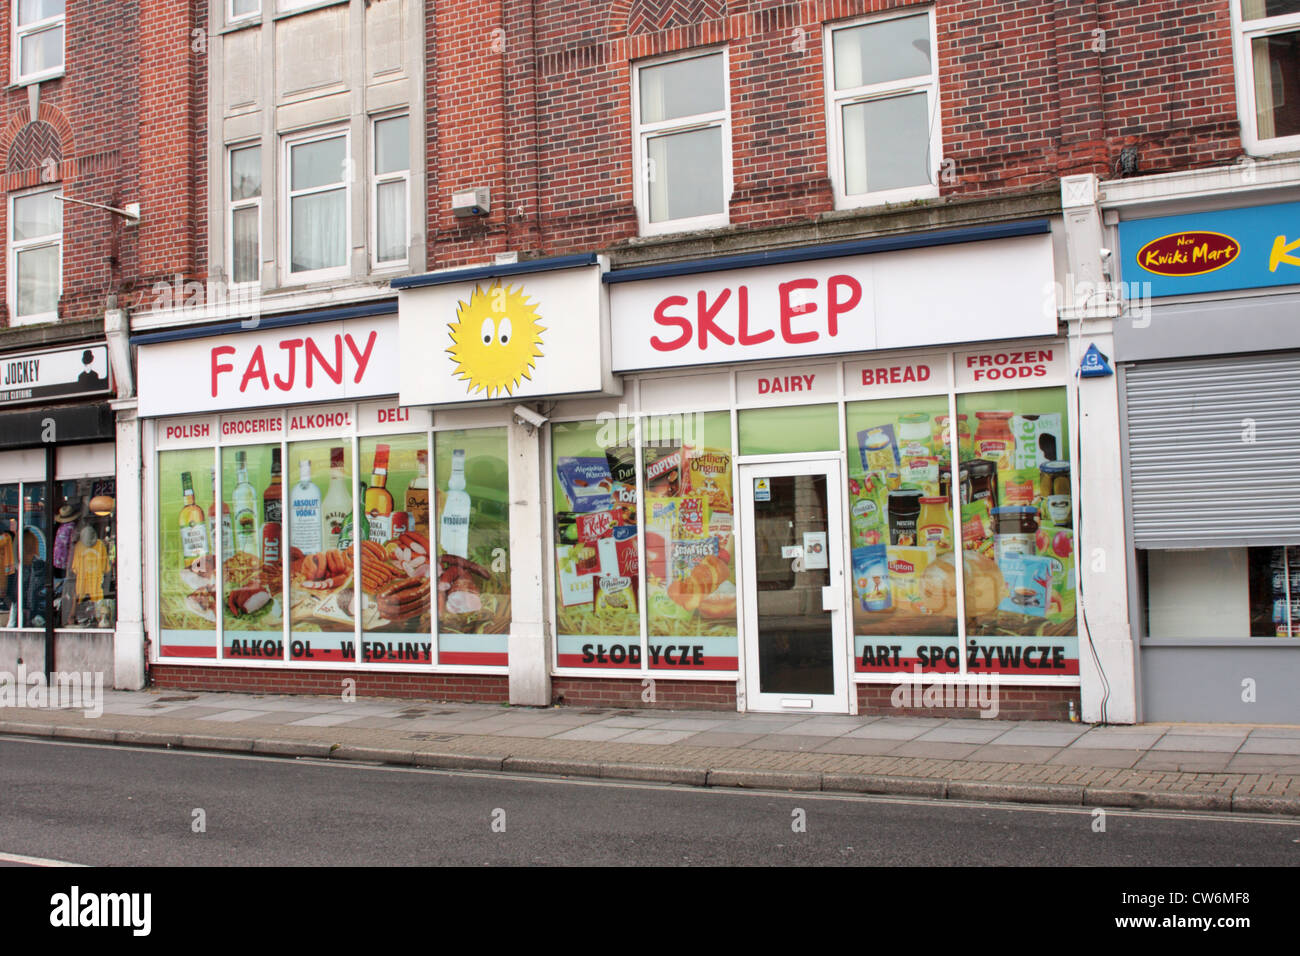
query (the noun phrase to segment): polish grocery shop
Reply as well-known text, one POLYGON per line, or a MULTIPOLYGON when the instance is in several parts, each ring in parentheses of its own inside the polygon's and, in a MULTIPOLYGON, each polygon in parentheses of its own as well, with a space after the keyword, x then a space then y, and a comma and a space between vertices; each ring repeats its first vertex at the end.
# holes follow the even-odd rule
MULTIPOLYGON (((144 508, 144 617, 152 679, 161 686, 336 693, 346 677, 366 693, 548 705, 556 702, 854 714, 887 711, 899 683, 997 684, 1008 702, 1029 701, 1021 715, 1064 718, 1071 707, 1095 711, 1099 691, 1078 608, 1093 579, 1079 542, 1081 510, 1113 521, 1119 474, 1104 455, 1093 475, 1081 478, 1077 366, 1088 341, 1065 337, 1050 295, 1061 239, 1046 219, 611 271, 604 257, 583 254, 394 279, 388 297, 322 311, 145 332, 136 336, 144 508)), ((1098 427, 1115 439, 1114 380, 1099 380, 1098 427)), ((1127 639, 1122 613, 1114 635, 1092 630, 1092 642, 1127 639)))

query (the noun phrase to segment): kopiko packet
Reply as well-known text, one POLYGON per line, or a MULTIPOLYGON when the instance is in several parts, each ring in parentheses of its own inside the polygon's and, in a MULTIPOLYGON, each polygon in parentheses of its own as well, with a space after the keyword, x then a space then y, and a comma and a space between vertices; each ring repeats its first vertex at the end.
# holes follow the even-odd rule
POLYGON ((731 490, 731 454, 707 449, 691 449, 688 454, 687 479, 686 493, 705 498, 713 511, 730 513, 732 509, 731 490))
POLYGON ((680 448, 660 457, 654 461, 646 463, 646 496, 674 497, 680 494, 682 485, 681 477, 682 469, 682 453, 680 448))
POLYGON ((566 457, 558 458, 556 465, 556 474, 575 514, 609 510, 613 507, 612 490, 612 479, 606 457, 566 457))

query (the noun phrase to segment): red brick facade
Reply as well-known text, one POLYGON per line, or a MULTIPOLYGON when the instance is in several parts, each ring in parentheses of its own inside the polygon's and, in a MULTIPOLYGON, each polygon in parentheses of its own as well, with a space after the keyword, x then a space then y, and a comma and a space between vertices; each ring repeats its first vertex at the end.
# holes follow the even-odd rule
POLYGON ((503 703, 509 700, 507 677, 492 675, 459 675, 339 670, 304 670, 285 668, 218 667, 155 663, 150 667, 151 681, 154 687, 236 693, 339 695, 346 689, 345 680, 355 680, 354 691, 358 697, 403 698, 503 703))

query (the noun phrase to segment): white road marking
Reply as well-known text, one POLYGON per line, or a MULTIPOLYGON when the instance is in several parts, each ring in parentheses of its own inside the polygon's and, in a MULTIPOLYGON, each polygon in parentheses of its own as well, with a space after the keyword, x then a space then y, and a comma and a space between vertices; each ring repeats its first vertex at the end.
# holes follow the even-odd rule
POLYGON ((0 862, 4 862, 45 867, 84 867, 85 864, 35 857, 0 852, 0 862))

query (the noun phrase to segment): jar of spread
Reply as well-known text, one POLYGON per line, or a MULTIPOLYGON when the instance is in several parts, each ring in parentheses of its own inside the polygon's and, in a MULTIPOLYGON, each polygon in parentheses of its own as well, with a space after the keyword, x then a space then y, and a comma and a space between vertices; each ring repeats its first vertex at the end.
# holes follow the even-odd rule
MULTIPOLYGON (((934 430, 932 438, 937 449, 949 449, 951 440, 950 416, 945 414, 935 416, 934 423, 934 430)), ((958 448, 959 458, 971 458, 971 434, 969 429, 968 416, 960 413, 957 417, 958 425, 958 448)))
POLYGON ((990 508, 997 507, 999 499, 997 466, 995 462, 982 459, 976 459, 966 463, 963 467, 967 477, 963 479, 963 486, 969 484, 969 496, 963 499, 963 503, 973 503, 982 499, 988 499, 990 508))
POLYGON ((1072 523, 1072 498, 1069 462, 1049 461, 1040 466, 1039 490, 1048 519, 1054 524, 1063 527, 1070 527, 1072 523))
POLYGON ((931 434, 930 415, 923 413, 913 413, 900 416, 899 423, 898 440, 900 457, 924 457, 931 455, 930 442, 931 434))
POLYGON ((1010 411, 986 411, 976 413, 978 424, 973 440, 973 450, 976 458, 992 461, 999 470, 1010 470, 1014 464, 1015 439, 1010 428, 1010 420, 1014 413, 1010 411))
POLYGON ((918 522, 921 506, 921 491, 906 489, 889 492, 887 504, 890 545, 916 546, 918 542, 918 522))
POLYGON ((938 555, 952 550, 952 530, 947 497, 922 497, 920 501, 920 511, 917 523, 917 546, 934 546, 938 555))
POLYGON ((992 509, 995 559, 1001 565, 1006 554, 1034 555, 1036 551, 1036 540, 1039 523, 1038 510, 1031 506, 1005 506, 992 509))

